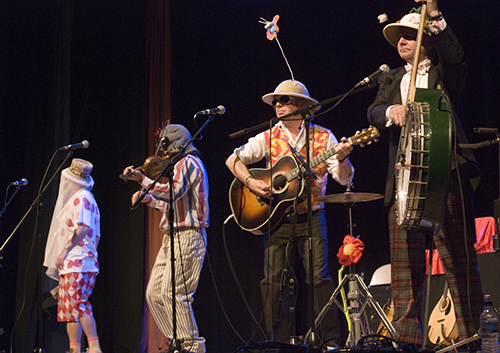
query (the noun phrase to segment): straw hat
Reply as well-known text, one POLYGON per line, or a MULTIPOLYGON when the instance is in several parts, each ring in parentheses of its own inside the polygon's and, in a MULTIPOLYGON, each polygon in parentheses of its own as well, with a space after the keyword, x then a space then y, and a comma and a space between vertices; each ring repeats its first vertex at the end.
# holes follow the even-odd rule
MULTIPOLYGON (((383 34, 387 41, 395 47, 396 47, 399 40, 400 35, 399 28, 409 28, 418 31, 420 25, 420 21, 421 15, 418 13, 411 13, 402 17, 398 22, 389 24, 385 26, 383 30, 383 34)), ((431 36, 426 23, 424 29, 424 34, 431 36)))
MULTIPOLYGON (((296 80, 285 80, 278 85, 275 89, 273 93, 269 93, 263 96, 262 99, 265 103, 272 106, 272 101, 275 96, 279 96, 288 95, 294 97, 302 98, 309 101, 312 104, 318 104, 318 101, 310 97, 308 90, 304 84, 296 80)), ((317 106, 313 110, 313 113, 321 109, 321 106, 317 106)))
POLYGON ((74 182, 87 187, 93 186, 94 182, 90 174, 93 168, 92 163, 82 159, 74 158, 71 163, 70 167, 63 170, 62 173, 66 177, 74 182))

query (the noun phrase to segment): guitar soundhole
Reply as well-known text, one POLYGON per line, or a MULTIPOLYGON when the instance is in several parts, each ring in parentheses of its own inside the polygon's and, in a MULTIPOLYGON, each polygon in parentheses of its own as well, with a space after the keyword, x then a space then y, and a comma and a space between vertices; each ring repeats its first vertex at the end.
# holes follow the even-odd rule
POLYGON ((281 193, 286 188, 287 184, 287 179, 285 175, 282 174, 277 176, 273 179, 273 192, 276 193, 281 193))
POLYGON ((442 311, 445 312, 445 315, 448 315, 450 311, 451 307, 451 305, 449 305, 449 299, 447 298, 445 298, 442 303, 442 311))

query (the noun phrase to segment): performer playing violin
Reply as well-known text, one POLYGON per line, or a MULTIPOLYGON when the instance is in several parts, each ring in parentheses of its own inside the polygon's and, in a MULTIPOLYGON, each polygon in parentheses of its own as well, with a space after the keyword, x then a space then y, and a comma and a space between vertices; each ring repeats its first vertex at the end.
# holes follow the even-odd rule
MULTIPOLYGON (((207 174, 204 165, 200 159, 198 150, 191 144, 186 148, 186 154, 175 166, 173 172, 174 244, 171 244, 168 215, 170 207, 170 184, 157 183, 141 201, 146 205, 164 213, 160 222, 160 229, 166 233, 163 239, 163 244, 158 253, 148 284, 146 292, 146 298, 153 317, 158 326, 168 339, 173 337, 173 325, 171 273, 171 245, 175 248, 175 294, 177 318, 177 336, 184 350, 189 352, 202 353, 206 351, 204 338, 200 336, 192 307, 193 297, 197 288, 206 251, 206 229, 209 225, 208 184, 207 174)), ((191 134, 183 125, 170 124, 165 127, 161 137, 164 145, 168 151, 185 144, 191 138, 191 134)), ((139 170, 130 166, 124 169, 123 175, 127 175, 128 179, 137 181, 142 187, 147 188, 153 181, 139 170)), ((136 202, 142 191, 138 191, 132 195, 132 203, 136 202)))
MULTIPOLYGON (((482 298, 480 278, 477 269, 477 260, 473 244, 475 240, 475 230, 471 199, 472 192, 478 183, 478 171, 475 159, 470 150, 461 150, 457 144, 467 142, 456 111, 466 83, 466 66, 462 49, 455 35, 439 10, 437 0, 427 0, 426 26, 421 45, 416 78, 416 88, 441 88, 449 99, 451 114, 451 128, 456 139, 451 153, 449 187, 446 207, 441 231, 434 235, 433 240, 442 261, 455 306, 460 340, 470 337, 477 331, 482 298)), ((395 167, 401 127, 406 119, 406 102, 414 56, 417 49, 416 38, 421 18, 420 13, 409 13, 397 22, 385 26, 383 33, 388 42, 396 48, 405 65, 393 70, 380 77, 378 95, 367 110, 368 121, 380 129, 389 129, 390 138, 389 167, 386 185, 385 203, 389 211, 389 226, 392 278, 391 288, 394 301, 394 326, 399 335, 399 340, 405 343, 419 344, 423 342, 419 328, 427 324, 419 321, 421 314, 425 266, 426 233, 419 230, 403 229, 397 226, 395 196, 395 167)))

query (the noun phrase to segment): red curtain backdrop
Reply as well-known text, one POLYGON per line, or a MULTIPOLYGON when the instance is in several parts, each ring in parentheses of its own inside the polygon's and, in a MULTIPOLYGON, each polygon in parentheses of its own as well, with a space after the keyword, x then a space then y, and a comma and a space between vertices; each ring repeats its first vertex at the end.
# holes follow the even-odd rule
MULTIPOLYGON (((148 102, 148 126, 147 149, 149 155, 154 155, 159 137, 154 134, 170 119, 171 109, 170 94, 171 96, 170 81, 171 76, 170 69, 170 35, 169 4, 167 0, 151 0, 147 2, 146 17, 146 29, 147 33, 146 48, 147 81, 149 97, 148 102)), ((150 272, 162 242, 163 235, 158 226, 161 218, 161 213, 148 208, 146 215, 145 235, 146 239, 145 246, 145 282, 149 280, 150 272)), ((151 315, 146 302, 144 308, 142 352, 155 353, 166 350, 167 340, 158 328, 151 315)))

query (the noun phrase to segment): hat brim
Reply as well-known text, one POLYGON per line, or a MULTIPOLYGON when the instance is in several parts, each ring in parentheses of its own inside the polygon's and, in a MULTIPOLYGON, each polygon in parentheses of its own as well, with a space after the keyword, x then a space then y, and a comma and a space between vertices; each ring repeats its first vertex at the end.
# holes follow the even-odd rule
MULTIPOLYGON (((409 25, 398 23, 392 23, 387 25, 386 25, 383 30, 383 34, 386 39, 389 43, 395 47, 397 47, 400 35, 400 28, 406 28, 414 30, 417 32, 419 31, 413 27, 409 25)), ((424 31, 425 35, 429 35, 429 34, 424 31)))
POLYGON ((67 178, 72 181, 85 187, 93 187, 94 183, 94 182, 93 178, 89 175, 88 177, 84 178, 77 177, 77 176, 70 171, 70 168, 67 168, 62 171, 62 174, 67 178))
MULTIPOLYGON (((278 93, 271 93, 267 94, 262 97, 263 102, 271 106, 272 106, 272 101, 275 96, 279 96, 288 95, 292 97, 295 97, 304 99, 308 101, 312 103, 312 105, 320 103, 318 101, 305 95, 300 94, 293 92, 285 92, 281 91, 278 93)), ((311 110, 315 112, 319 111, 321 109, 321 105, 316 107, 311 110)))

